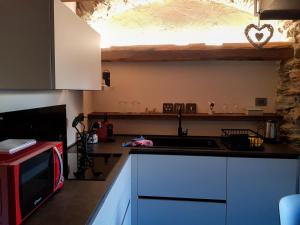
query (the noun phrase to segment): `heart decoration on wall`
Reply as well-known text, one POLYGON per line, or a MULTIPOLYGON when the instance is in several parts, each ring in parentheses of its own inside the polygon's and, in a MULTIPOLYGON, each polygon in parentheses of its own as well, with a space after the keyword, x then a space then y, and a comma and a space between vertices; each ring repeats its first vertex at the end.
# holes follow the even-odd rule
POLYGON ((273 36, 274 30, 273 26, 269 24, 265 24, 261 26, 257 26, 254 24, 249 24, 245 29, 245 33, 246 37, 251 44, 256 48, 259 49, 263 48, 263 46, 269 42, 269 41, 273 36), (252 37, 251 38, 250 34, 252 31, 256 34, 252 37), (257 40, 253 40, 254 37, 257 40), (268 34, 265 34, 266 33, 268 34))

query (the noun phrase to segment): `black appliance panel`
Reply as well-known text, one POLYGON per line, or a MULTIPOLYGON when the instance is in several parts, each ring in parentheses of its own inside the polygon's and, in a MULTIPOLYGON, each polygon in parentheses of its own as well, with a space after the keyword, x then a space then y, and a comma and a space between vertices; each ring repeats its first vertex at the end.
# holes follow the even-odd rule
POLYGON ((20 166, 20 205, 22 218, 24 218, 34 209, 45 200, 46 197, 50 195, 53 191, 54 187, 54 166, 53 151, 50 149, 24 162, 20 166))
MULTIPOLYGON (((64 165, 69 165, 68 164, 67 155, 67 138, 66 115, 66 105, 57 105, 53 106, 38 108, 0 113, 0 141, 11 138, 20 139, 35 139, 39 141, 62 141, 64 150, 64 165)), ((68 167, 66 166, 64 168, 64 176, 68 178, 68 167)))

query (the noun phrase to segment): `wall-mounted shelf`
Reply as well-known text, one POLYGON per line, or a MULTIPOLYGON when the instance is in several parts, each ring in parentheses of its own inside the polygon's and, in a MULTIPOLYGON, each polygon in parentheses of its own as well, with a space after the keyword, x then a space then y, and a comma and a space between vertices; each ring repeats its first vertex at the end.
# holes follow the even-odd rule
POLYGON ((272 42, 274 43, 269 43, 262 49, 257 50, 250 43, 242 43, 224 44, 220 46, 210 46, 203 44, 193 44, 184 46, 168 45, 138 46, 114 47, 106 49, 102 49, 102 62, 134 62, 177 61, 186 61, 209 60, 253 60, 270 61, 285 60, 294 57, 294 51, 292 43, 284 42, 272 42))
MULTIPOLYGON (((211 115, 204 113, 198 113, 194 114, 182 114, 183 119, 197 120, 228 121, 255 121, 278 120, 282 120, 282 116, 272 113, 266 113, 261 116, 250 116, 245 114, 239 113, 218 113, 211 115)), ((109 119, 151 119, 176 119, 178 114, 155 113, 129 113, 107 112, 93 112, 88 115, 89 120, 98 119, 103 119, 107 115, 109 119)))

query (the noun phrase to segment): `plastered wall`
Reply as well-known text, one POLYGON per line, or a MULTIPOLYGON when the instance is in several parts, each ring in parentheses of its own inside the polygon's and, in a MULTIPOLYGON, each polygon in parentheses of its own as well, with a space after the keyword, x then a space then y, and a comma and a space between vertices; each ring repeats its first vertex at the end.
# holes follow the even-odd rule
MULTIPOLYGON (((215 101, 216 104, 215 111, 228 113, 237 112, 244 112, 245 108, 254 107, 255 97, 268 97, 268 106, 263 108, 267 112, 275 112, 275 101, 279 63, 274 61, 205 61, 203 62, 151 62, 129 63, 103 63, 102 68, 111 71, 111 81, 112 87, 99 92, 89 93, 90 98, 89 111, 128 112, 144 112, 146 109, 151 110, 162 111, 162 102, 171 102, 186 103, 190 102, 197 103, 198 111, 204 113, 208 112, 208 101, 215 101)), ((115 129, 115 133, 144 134, 176 134, 177 130, 177 124, 176 120, 119 120, 114 121, 115 129)), ((190 134, 195 135, 220 135, 220 128, 246 127, 256 129, 258 123, 248 122, 197 121, 183 121, 183 126, 189 128, 190 134)))

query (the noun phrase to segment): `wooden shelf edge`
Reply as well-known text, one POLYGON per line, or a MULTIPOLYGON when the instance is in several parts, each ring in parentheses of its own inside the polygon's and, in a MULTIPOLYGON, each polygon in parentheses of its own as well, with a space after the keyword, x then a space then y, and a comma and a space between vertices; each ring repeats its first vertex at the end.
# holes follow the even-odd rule
MULTIPOLYGON (((266 113, 261 116, 253 116, 240 113, 218 113, 211 115, 204 113, 197 113, 195 114, 182 114, 183 119, 209 120, 228 121, 233 121, 240 120, 244 121, 271 120, 282 120, 283 117, 273 113, 266 113)), ((165 119, 175 119, 177 118, 177 114, 154 113, 128 113, 106 112, 94 112, 89 114, 88 113, 88 118, 91 119, 101 119, 105 117, 107 115, 109 119, 165 119)))
POLYGON ((263 49, 257 50, 252 45, 247 43, 225 44, 218 46, 210 46, 203 44, 194 44, 185 46, 167 45, 137 46, 114 47, 105 49, 102 49, 102 62, 140 62, 171 61, 186 61, 209 60, 251 60, 272 61, 285 60, 293 57, 294 53, 293 44, 288 42, 274 42, 272 43, 268 43, 263 49))

